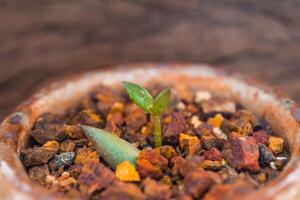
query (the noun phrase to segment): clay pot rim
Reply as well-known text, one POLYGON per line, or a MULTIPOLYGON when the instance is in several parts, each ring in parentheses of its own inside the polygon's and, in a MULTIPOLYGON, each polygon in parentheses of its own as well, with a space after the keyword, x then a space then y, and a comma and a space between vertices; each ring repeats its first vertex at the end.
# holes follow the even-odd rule
MULTIPOLYGON (((134 69, 148 70, 155 69, 170 69, 175 70, 184 67, 188 68, 195 67, 201 67, 212 72, 217 76, 231 78, 241 81, 249 85, 256 87, 275 98, 277 101, 284 100, 279 104, 286 108, 290 115, 291 119, 288 119, 298 122, 297 129, 298 127, 298 132, 293 133, 300 137, 299 127, 300 117, 300 110, 295 102, 288 97, 284 92, 261 81, 240 74, 229 70, 211 68, 207 65, 193 64, 165 64, 143 63, 138 63, 136 64, 130 64, 114 66, 110 69, 109 67, 102 69, 76 75, 56 82, 42 89, 20 105, 13 114, 4 119, 0 126, 0 142, 5 142, 8 148, 12 148, 18 152, 19 148, 24 141, 19 139, 20 138, 24 137, 25 131, 29 129, 30 120, 34 114, 31 106, 43 98, 43 97, 51 92, 63 87, 70 82, 75 82, 81 80, 84 76, 88 76, 94 73, 102 73, 109 72, 107 73, 124 72, 134 69), (15 123, 11 123, 12 118, 21 114, 22 121, 15 123)), ((298 148, 292 152, 292 157, 293 157, 285 168, 277 178, 267 183, 267 185, 256 191, 246 196, 252 198, 264 199, 273 197, 283 191, 285 191, 294 184, 298 183, 297 179, 300 179, 300 159, 296 159, 295 156, 300 154, 300 149, 298 148)), ((13 168, 20 163, 11 162, 7 157, 0 158, 0 160, 7 161, 13 168)), ((35 184, 29 183, 27 178, 21 175, 21 177, 28 185, 38 187, 35 184)), ((0 168, 0 175, 2 173, 0 168)))

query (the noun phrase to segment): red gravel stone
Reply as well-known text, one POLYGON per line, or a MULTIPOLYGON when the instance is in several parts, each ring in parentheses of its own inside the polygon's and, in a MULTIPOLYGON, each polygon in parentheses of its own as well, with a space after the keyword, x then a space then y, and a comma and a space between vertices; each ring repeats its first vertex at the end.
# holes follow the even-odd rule
POLYGON ((170 116, 170 122, 168 123, 163 123, 163 141, 167 143, 174 144, 175 144, 178 142, 179 134, 185 132, 187 128, 187 124, 184 117, 181 113, 175 112, 168 116, 169 118, 170 116))
POLYGON ((204 152, 204 158, 208 160, 217 161, 222 160, 222 156, 221 152, 217 149, 213 147, 214 148, 209 149, 209 150, 204 152))
POLYGON ((104 189, 110 185, 115 180, 115 176, 113 172, 102 164, 97 162, 90 161, 84 165, 78 178, 79 184, 80 182, 80 186, 79 188, 82 193, 87 194, 89 195, 98 190, 100 190, 104 189))
POLYGON ((150 178, 146 178, 142 183, 144 187, 144 192, 147 198, 147 199, 154 200, 167 200, 171 198, 171 193, 170 186, 167 184, 163 184, 165 183, 158 182, 150 178))
POLYGON ((200 170, 198 170, 188 173, 184 180, 184 189, 186 193, 192 196, 196 199, 198 199, 202 197, 208 189, 212 186, 214 182, 213 181, 204 171, 200 170))
POLYGON ((241 169, 246 169, 252 172, 256 172, 260 169, 258 161, 259 155, 259 150, 255 140, 251 137, 246 136, 242 137, 238 133, 232 132, 229 136, 228 140, 226 141, 224 145, 223 154, 226 160, 231 166, 240 170, 241 169))
POLYGON ((252 136, 255 140, 257 144, 259 143, 263 144, 267 144, 268 140, 268 136, 265 131, 261 131, 263 130, 255 132, 252 134, 252 136))

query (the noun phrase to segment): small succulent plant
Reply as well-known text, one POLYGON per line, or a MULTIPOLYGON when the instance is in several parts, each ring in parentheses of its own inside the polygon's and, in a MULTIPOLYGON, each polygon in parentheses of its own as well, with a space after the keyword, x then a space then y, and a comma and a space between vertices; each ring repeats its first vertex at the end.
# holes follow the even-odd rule
POLYGON ((89 126, 82 125, 81 127, 83 130, 86 136, 93 142, 95 146, 97 151, 100 155, 107 163, 110 166, 114 169, 121 163, 125 161, 127 161, 133 165, 137 164, 136 163, 136 160, 140 151, 133 145, 129 143, 121 138, 115 135, 104 130, 89 126))
POLYGON ((148 91, 144 88, 134 83, 127 82, 123 82, 123 84, 130 98, 133 102, 147 113, 149 113, 153 116, 154 126, 154 143, 155 147, 158 147, 162 145, 162 141, 161 120, 161 116, 168 106, 170 101, 171 94, 171 90, 168 88, 163 90, 154 98, 152 97, 148 91))

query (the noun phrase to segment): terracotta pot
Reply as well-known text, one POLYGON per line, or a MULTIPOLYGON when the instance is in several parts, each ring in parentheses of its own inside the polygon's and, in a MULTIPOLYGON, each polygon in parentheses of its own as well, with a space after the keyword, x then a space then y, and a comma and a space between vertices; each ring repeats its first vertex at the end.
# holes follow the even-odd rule
POLYGON ((239 75, 223 71, 217 70, 201 65, 169 65, 147 64, 119 66, 111 70, 104 70, 87 73, 56 83, 32 96, 29 100, 20 105, 16 110, 16 112, 7 117, 2 123, 0 127, 0 199, 58 199, 54 195, 49 193, 46 189, 32 183, 27 176, 18 157, 20 150, 26 147, 28 141, 27 132, 32 126, 37 117, 45 112, 62 113, 75 104, 85 95, 91 91, 96 86, 100 84, 110 85, 119 84, 124 80, 137 82, 142 84, 153 80, 157 80, 167 83, 176 83, 177 89, 185 85, 192 85, 200 88, 207 89, 225 96, 229 96, 240 102, 246 108, 251 110, 259 116, 265 118, 272 128, 275 133, 286 139, 287 143, 285 144, 291 152, 291 160, 279 176, 274 180, 269 182, 258 190, 248 194, 244 194, 243 199, 300 199, 300 161, 299 157, 300 133, 299 129, 300 111, 292 100, 270 87, 239 75))

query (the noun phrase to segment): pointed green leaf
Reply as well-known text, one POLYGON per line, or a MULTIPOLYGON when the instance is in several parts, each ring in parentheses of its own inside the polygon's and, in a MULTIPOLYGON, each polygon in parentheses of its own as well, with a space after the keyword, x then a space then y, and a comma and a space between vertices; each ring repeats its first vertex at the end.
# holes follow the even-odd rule
POLYGON ((130 99, 137 105, 146 112, 149 113, 151 112, 153 105, 153 99, 149 92, 144 88, 136 84, 128 82, 123 82, 123 84, 126 90, 129 95, 130 99))
POLYGON ((170 101, 171 95, 171 91, 168 87, 168 89, 165 89, 158 94, 154 101, 153 108, 153 114, 157 116, 161 115, 166 109, 168 106, 170 101))
POLYGON ((95 144, 97 151, 104 160, 115 170, 116 166, 124 161, 127 161, 134 165, 136 164, 136 160, 139 153, 139 150, 131 144, 117 136, 113 134, 106 131, 89 126, 82 126, 84 125, 81 126, 86 136, 95 144))

